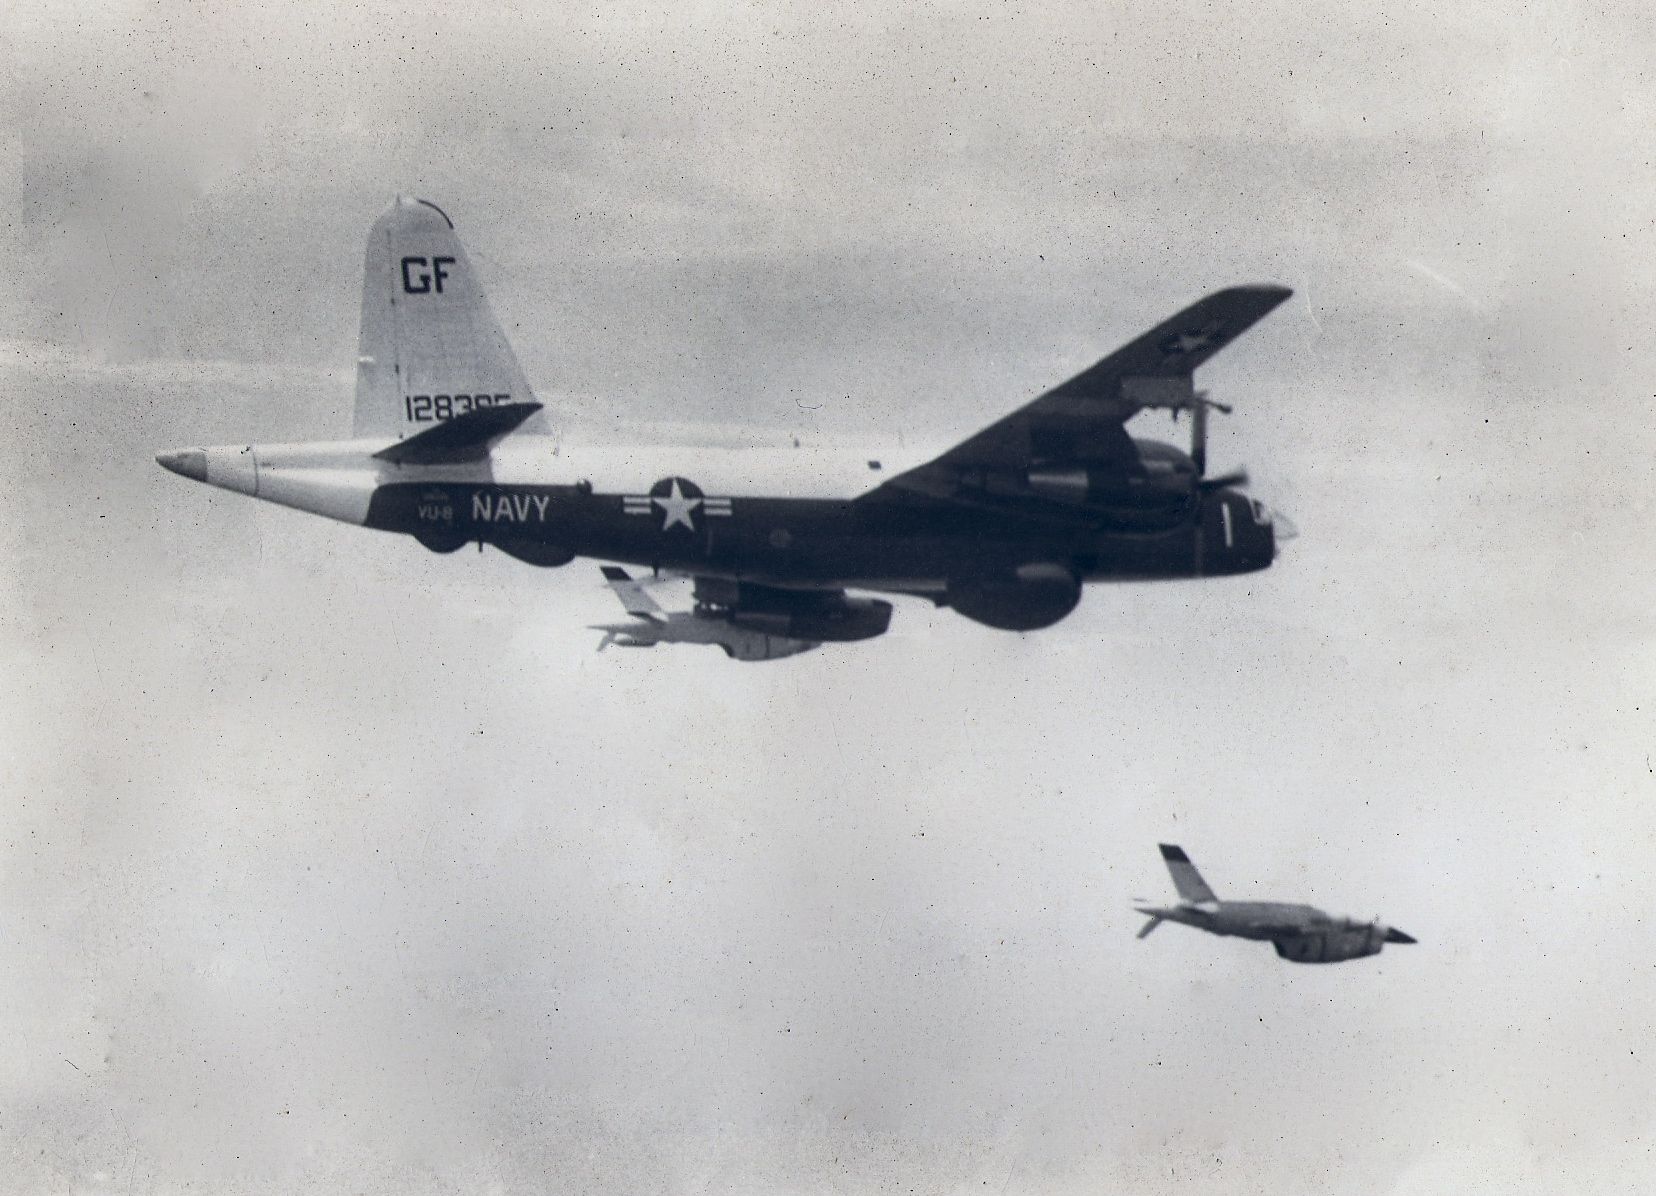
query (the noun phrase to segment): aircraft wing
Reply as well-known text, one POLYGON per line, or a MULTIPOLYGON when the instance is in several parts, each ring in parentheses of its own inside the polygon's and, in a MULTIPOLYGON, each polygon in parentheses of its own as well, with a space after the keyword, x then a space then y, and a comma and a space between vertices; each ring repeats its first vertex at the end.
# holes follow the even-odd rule
POLYGON ((891 479, 861 497, 887 499, 919 495, 948 499, 976 472, 1024 469, 1041 461, 1086 462, 1107 467, 1118 462, 1125 474, 1139 459, 1123 424, 1144 407, 1188 408, 1194 404, 1193 371, 1290 296, 1292 290, 1270 284, 1229 288, 1210 294, 1075 376, 929 462, 891 479))

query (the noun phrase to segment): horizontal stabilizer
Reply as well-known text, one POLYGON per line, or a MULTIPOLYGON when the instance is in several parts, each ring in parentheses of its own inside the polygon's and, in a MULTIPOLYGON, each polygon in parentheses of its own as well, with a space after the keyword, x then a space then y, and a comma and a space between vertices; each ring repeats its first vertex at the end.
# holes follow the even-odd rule
POLYGON ((458 415, 376 453, 376 458, 399 464, 457 463, 480 460, 487 456, 493 444, 517 428, 543 406, 538 401, 477 408, 458 415))
POLYGON ((654 648, 658 640, 640 638, 636 631, 638 624, 602 624, 589 625, 589 629, 601 631, 605 633, 598 646, 597 651, 602 652, 611 645, 629 648, 654 648))
POLYGON ((1136 937, 1141 940, 1145 938, 1162 924, 1164 920, 1160 915, 1152 915, 1149 920, 1138 933, 1136 937))

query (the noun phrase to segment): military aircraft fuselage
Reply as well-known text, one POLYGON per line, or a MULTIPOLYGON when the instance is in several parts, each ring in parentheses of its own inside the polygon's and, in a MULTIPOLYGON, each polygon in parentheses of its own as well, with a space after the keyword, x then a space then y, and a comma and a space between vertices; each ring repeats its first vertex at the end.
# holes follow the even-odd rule
POLYGON ((584 556, 736 584, 741 589, 703 597, 778 635, 822 641, 863 639, 884 632, 890 607, 819 596, 848 588, 924 596, 984 624, 1014 631, 1050 626, 1074 609, 1085 581, 1178 579, 1247 573, 1270 566, 1276 549, 1272 512, 1233 487, 1199 484, 1189 456, 1158 442, 1135 442, 1144 468, 1104 491, 1057 481, 1072 472, 1059 465, 963 476, 958 490, 941 495, 892 493, 868 482, 880 476, 880 460, 808 449, 693 451, 565 448, 530 436, 470 461, 424 462, 389 459, 382 440, 215 447, 162 455, 168 469, 213 485, 354 524, 410 535, 437 553, 485 543, 533 565, 553 567, 584 556), (779 595, 798 595, 793 616, 771 628, 764 612, 778 613, 779 595), (667 472, 691 461, 700 477, 667 472))
POLYGON ((489 544, 534 563, 560 564, 577 555, 780 587, 847 586, 902 592, 943 593, 964 578, 1016 578, 1033 567, 1058 566, 1080 580, 1131 580, 1225 575, 1263 569, 1276 551, 1269 513, 1236 490, 1182 491, 1176 500, 1107 506, 1023 497, 1015 501, 929 502, 771 497, 706 491, 689 476, 643 479, 632 492, 605 491, 580 477, 567 484, 523 484, 491 479, 398 481, 394 475, 377 478, 362 521, 369 527, 411 534, 440 552, 473 542, 489 544))
POLYGON ((1272 942, 1279 957, 1298 963, 1332 963, 1379 954, 1387 943, 1413 943, 1415 939, 1380 922, 1337 917, 1309 905, 1273 902, 1236 902, 1226 901, 1139 910, 1158 920, 1180 923, 1221 936, 1272 942))
POLYGON ((1271 940, 1281 936, 1286 928, 1298 931, 1340 929, 1366 929, 1368 924, 1335 917, 1308 905, 1274 902, 1235 902, 1228 901, 1201 906, 1186 905, 1157 911, 1157 916, 1224 936, 1239 937, 1258 941, 1271 940))

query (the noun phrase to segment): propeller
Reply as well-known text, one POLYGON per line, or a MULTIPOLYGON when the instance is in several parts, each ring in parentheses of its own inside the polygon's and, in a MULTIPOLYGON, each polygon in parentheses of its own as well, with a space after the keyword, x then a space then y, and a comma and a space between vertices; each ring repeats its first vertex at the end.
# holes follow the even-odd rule
POLYGON ((1208 415, 1209 409, 1216 409, 1225 414, 1230 414, 1234 408, 1209 399, 1207 391, 1198 391, 1192 395, 1192 438, 1191 456, 1195 466, 1197 478, 1202 478, 1206 471, 1206 450, 1208 415))
MULTIPOLYGON (((1251 479, 1246 468, 1238 468, 1213 477, 1206 477, 1208 416, 1211 409, 1231 415, 1233 407, 1210 399, 1207 391, 1195 391, 1188 404, 1192 419, 1190 455, 1194 468, 1195 478, 1192 488, 1201 495, 1224 489, 1246 487, 1251 479)), ((1298 536, 1300 530, 1287 516, 1256 503, 1274 525, 1274 542, 1278 547, 1298 536)), ((1176 421, 1183 406, 1173 407, 1173 416, 1176 421)))
POLYGON ((1198 477, 1197 486, 1203 492, 1230 487, 1239 487, 1246 486, 1249 481, 1249 475, 1246 469, 1238 469, 1212 478, 1198 477))
MULTIPOLYGON (((1245 486, 1249 480, 1246 469, 1237 469, 1213 478, 1205 478, 1207 463, 1207 436, 1209 412, 1213 409, 1225 414, 1232 413, 1233 407, 1210 399, 1205 391, 1193 392, 1189 405, 1192 423, 1190 455, 1195 471, 1195 488, 1203 493, 1232 486, 1245 486)), ((1184 407, 1174 407, 1173 412, 1175 421, 1184 407)))

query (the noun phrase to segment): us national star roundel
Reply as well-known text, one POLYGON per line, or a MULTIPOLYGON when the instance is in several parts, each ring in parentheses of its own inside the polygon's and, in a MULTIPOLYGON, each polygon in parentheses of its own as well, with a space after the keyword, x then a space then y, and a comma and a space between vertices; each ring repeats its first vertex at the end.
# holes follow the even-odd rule
POLYGON ((681 526, 691 533, 696 531, 695 515, 699 513, 709 517, 729 516, 731 512, 731 499, 706 497, 695 483, 680 477, 672 477, 656 482, 647 495, 627 495, 622 499, 625 514, 642 516, 660 514, 663 521, 660 529, 664 532, 681 526))
POLYGON ((1223 327, 1217 323, 1211 323, 1203 327, 1189 329, 1163 338, 1158 347, 1163 354, 1172 357, 1194 352, 1223 344, 1227 338, 1223 327))

